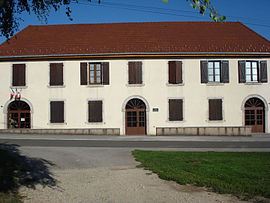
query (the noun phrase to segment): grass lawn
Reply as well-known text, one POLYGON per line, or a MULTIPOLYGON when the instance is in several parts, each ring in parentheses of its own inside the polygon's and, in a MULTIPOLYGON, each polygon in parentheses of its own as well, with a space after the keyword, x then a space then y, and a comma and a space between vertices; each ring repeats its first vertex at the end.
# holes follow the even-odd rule
POLYGON ((228 193, 239 197, 242 199, 250 199, 256 196, 262 196, 270 199, 270 153, 258 152, 191 152, 169 151, 150 151, 134 150, 132 153, 136 160, 142 163, 141 166, 159 175, 160 178, 167 180, 171 180, 181 184, 192 184, 198 186, 204 186, 218 193, 228 193))

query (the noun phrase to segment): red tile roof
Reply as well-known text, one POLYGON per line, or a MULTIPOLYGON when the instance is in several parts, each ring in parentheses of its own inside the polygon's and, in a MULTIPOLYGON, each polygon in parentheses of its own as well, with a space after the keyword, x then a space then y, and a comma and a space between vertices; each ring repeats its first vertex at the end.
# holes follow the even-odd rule
POLYGON ((4 42, 0 47, 0 58, 7 56, 21 56, 64 55, 82 55, 105 54, 126 54, 130 53, 134 54, 159 53, 200 53, 205 52, 218 53, 258 53, 270 53, 270 42, 239 22, 228 22, 224 23, 208 22, 147 22, 143 23, 118 23, 96 24, 81 24, 57 25, 29 26, 10 39, 10 42, 4 42))

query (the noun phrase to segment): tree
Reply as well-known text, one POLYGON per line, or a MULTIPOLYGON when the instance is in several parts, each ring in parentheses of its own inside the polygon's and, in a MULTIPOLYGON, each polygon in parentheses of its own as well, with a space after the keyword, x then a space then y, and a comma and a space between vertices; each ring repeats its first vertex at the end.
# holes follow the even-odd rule
MULTIPOLYGON (((18 30, 20 18, 16 16, 24 12, 30 13, 34 13, 40 20, 46 22, 50 12, 52 9, 56 11, 62 6, 64 6, 66 10, 66 14, 68 19, 72 20, 71 15, 70 3, 75 1, 69 0, 0 0, 0 36, 5 36, 8 40, 18 30)), ((185 0, 195 9, 199 8, 199 12, 203 15, 208 11, 210 12, 210 17, 215 21, 225 21, 225 16, 220 16, 214 6, 213 7, 209 0, 185 0)), ((168 2, 168 0, 164 0, 162 1, 168 2)), ((80 0, 75 0, 76 3, 80 0)), ((100 3, 100 0, 97 1, 100 3)), ((87 0, 90 1, 92 0, 87 0)))

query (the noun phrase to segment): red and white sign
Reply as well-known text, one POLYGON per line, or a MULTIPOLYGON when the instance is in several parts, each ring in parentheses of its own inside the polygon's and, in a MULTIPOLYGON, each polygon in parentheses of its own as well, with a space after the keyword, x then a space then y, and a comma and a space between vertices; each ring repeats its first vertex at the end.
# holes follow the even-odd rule
POLYGON ((20 100, 21 98, 21 93, 20 92, 17 88, 13 89, 15 88, 10 88, 10 100, 15 99, 16 100, 20 100))

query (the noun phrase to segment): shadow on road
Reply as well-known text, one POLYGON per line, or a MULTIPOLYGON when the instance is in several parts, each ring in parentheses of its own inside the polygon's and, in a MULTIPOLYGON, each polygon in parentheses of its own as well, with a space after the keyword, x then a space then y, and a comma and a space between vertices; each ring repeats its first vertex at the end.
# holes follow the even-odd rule
POLYGON ((51 187, 56 185, 56 181, 53 176, 53 175, 50 171, 49 167, 54 165, 53 163, 48 161, 44 159, 34 158, 28 157, 21 154, 18 148, 18 145, 4 144, 0 143, 0 192, 16 192, 20 186, 25 186, 29 188, 35 188, 38 183, 42 185, 51 187))

